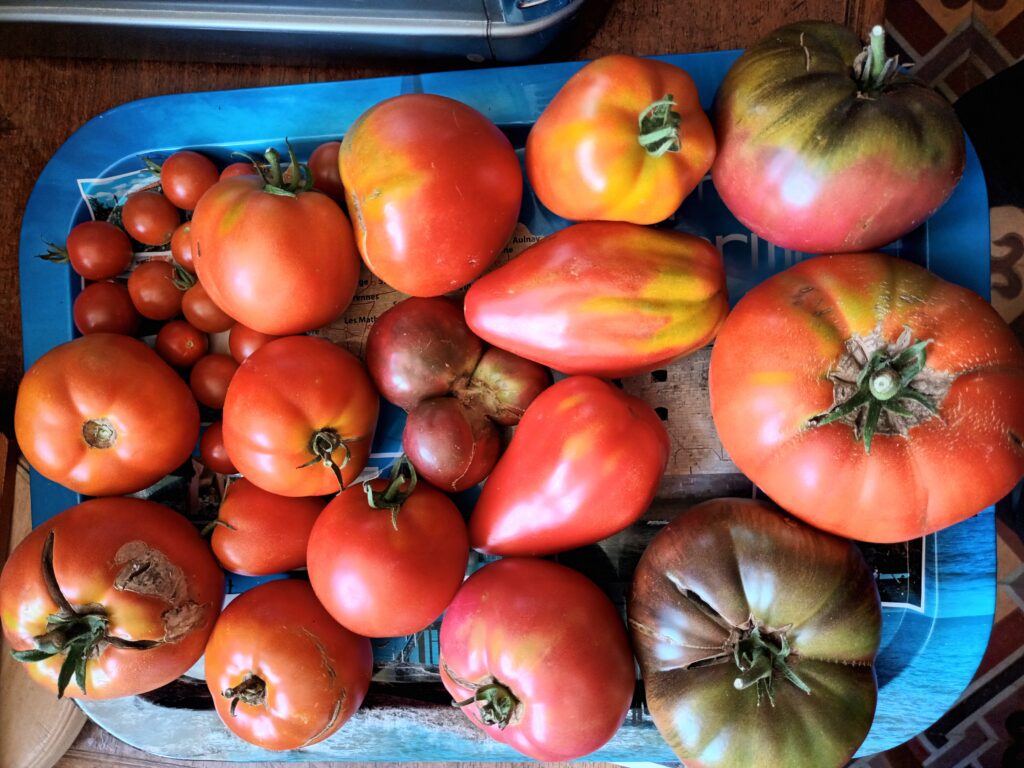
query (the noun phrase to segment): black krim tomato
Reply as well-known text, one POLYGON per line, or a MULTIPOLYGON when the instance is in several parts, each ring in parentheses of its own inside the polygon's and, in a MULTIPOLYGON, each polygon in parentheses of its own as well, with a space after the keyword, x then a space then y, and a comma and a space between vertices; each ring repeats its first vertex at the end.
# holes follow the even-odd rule
POLYGON ((724 499, 702 503, 681 513, 654 538, 636 568, 628 610, 630 629, 645 685, 648 708, 661 734, 688 768, 791 768, 844 766, 865 738, 872 723, 877 695, 874 661, 880 641, 881 614, 879 598, 871 572, 853 542, 818 531, 754 500, 724 499))

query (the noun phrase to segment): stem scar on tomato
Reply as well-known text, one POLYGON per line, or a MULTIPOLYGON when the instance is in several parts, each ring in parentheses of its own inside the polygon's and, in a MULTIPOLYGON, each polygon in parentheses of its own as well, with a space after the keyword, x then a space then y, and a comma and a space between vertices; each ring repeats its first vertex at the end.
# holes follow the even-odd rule
POLYGON ((512 692, 510 688, 492 677, 490 680, 480 683, 473 683, 457 676, 442 657, 441 663, 447 676, 462 687, 472 690, 473 695, 461 701, 452 701, 451 706, 459 709, 477 704, 481 721, 486 726, 498 726, 499 730, 503 730, 521 716, 522 702, 512 692))
POLYGON ((681 114, 671 108, 677 105, 672 94, 667 94, 663 97, 647 106, 638 116, 639 130, 638 142, 654 157, 660 157, 669 152, 678 152, 682 149, 679 129, 681 122, 681 114))
POLYGON ((363 488, 367 498, 367 504, 374 509, 387 510, 391 512, 391 519, 394 530, 398 531, 398 514, 402 505, 413 493, 416 487, 418 479, 416 471, 407 455, 402 453, 391 467, 389 483, 383 491, 375 491, 371 482, 363 482, 363 488))
POLYGON ((85 441, 91 448, 104 449, 110 448, 114 446, 117 440, 117 431, 113 424, 107 419, 103 418, 91 419, 83 423, 82 434, 85 441))
POLYGON ((318 464, 322 464, 328 468, 335 474, 341 491, 347 490, 341 471, 350 463, 352 456, 350 443, 366 439, 364 435, 350 438, 343 437, 333 427, 325 427, 316 431, 311 438, 308 449, 313 454, 313 458, 298 467, 300 469, 318 464), (340 447, 344 450, 344 457, 340 465, 333 459, 333 453, 340 447))

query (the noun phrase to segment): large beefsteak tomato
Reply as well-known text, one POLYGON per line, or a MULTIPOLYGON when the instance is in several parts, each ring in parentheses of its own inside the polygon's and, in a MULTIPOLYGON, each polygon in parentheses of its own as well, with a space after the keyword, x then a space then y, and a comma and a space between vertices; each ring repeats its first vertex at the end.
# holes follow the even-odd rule
POLYGON ((631 632, 643 676, 648 707, 659 731, 682 761, 693 768, 804 768, 837 768, 844 766, 869 732, 878 695, 873 665, 880 641, 881 609, 873 576, 853 543, 815 530, 752 500, 726 499, 703 503, 680 514, 649 544, 635 572, 628 612, 631 632))
POLYGON ((20 385, 15 408, 15 430, 19 446, 31 465, 41 474, 77 492, 91 496, 119 495, 143 490, 182 464, 192 452, 199 435, 199 411, 187 385, 155 352, 140 341, 123 335, 96 333, 67 342, 45 353, 27 372, 20 385))
POLYGON ((597 542, 629 526, 641 516, 654 497, 668 461, 670 444, 666 429, 650 405, 595 377, 575 376, 561 380, 542 392, 528 407, 507 448, 488 479, 470 518, 470 542, 474 548, 492 555, 547 555, 597 542))
POLYGON ((705 240, 691 235, 621 222, 587 222, 573 225, 539 241, 507 263, 472 284, 465 298, 465 315, 470 328, 487 342, 565 373, 619 377, 652 371, 711 342, 728 310, 724 266, 720 253, 705 240))
POLYGON ((264 490, 284 496, 311 496, 332 494, 354 480, 366 464, 379 410, 379 397, 362 363, 353 355, 326 339, 307 336, 290 336, 270 341, 247 358, 239 367, 228 386, 223 415, 224 443, 232 463, 247 479, 264 490))
POLYGON ((130 498, 94 499, 70 508, 43 523, 17 546, 0 575, 0 614, 5 635, 34 680, 62 695, 79 698, 104 699, 138 694, 163 686, 186 672, 200 657, 221 607, 224 585, 223 573, 193 526, 181 514, 154 502, 130 498))
POLYGON ((724 323, 711 355, 709 384, 712 415, 723 445, 738 467, 784 509, 820 528, 864 541, 893 542, 918 537, 962 520, 1009 493, 1024 471, 1024 350, 994 309, 978 296, 904 260, 880 254, 848 254, 808 259, 756 286, 737 305, 724 323))
POLYGON ((442 682, 470 720, 493 738, 537 760, 558 761, 580 758, 603 746, 623 723, 635 688, 634 662, 625 627, 613 604, 594 583, 566 566, 534 558, 506 558, 485 566, 466 581, 445 614, 440 631, 440 669, 442 682))
POLYGON ((749 48, 730 69, 716 97, 715 120, 718 154, 712 169, 713 182, 726 206, 753 232, 777 245, 811 253, 845 252, 877 248, 908 232, 934 212, 950 195, 964 170, 965 154, 963 131, 948 100, 886 60, 880 26, 866 50, 852 31, 829 22, 805 21, 783 27, 749 48))
POLYGON ((586 65, 566 82, 537 120, 529 134, 526 149, 526 166, 530 184, 542 203, 557 215, 573 220, 629 221, 638 224, 652 224, 670 217, 709 170, 715 157, 715 139, 709 119, 702 110, 695 85, 688 73, 666 62, 625 55, 608 55, 586 65))
POLYGON ((359 252, 370 271, 394 289, 415 296, 437 296, 460 288, 481 274, 505 246, 515 227, 522 199, 522 173, 513 148, 502 132, 481 113, 459 101, 433 94, 404 94, 378 103, 362 114, 346 133, 339 154, 340 171, 354 225, 359 252))

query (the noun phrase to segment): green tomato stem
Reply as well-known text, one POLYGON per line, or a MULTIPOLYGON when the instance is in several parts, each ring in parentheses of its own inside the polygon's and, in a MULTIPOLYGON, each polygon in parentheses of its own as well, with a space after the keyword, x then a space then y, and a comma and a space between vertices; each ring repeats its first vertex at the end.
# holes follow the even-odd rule
POLYGON ((651 156, 659 157, 669 152, 679 152, 681 145, 680 131, 681 115, 671 108, 676 105, 672 94, 667 94, 646 107, 638 116, 639 130, 638 141, 651 156))

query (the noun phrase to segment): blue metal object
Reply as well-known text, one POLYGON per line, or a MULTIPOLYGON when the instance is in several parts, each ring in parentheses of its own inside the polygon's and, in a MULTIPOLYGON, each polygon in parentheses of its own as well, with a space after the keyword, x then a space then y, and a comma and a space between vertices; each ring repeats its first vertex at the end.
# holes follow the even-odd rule
MULTIPOLYGON (((486 114, 521 148, 530 126, 567 78, 584 64, 576 62, 509 68, 160 97, 125 104, 88 122, 59 149, 42 173, 27 205, 21 237, 21 281, 26 366, 56 345, 72 338, 71 305, 77 285, 70 272, 35 258, 45 240, 62 243, 70 226, 88 216, 74 180, 114 175, 140 168, 142 155, 162 155, 187 146, 227 161, 230 150, 260 151, 289 139, 302 157, 323 140, 340 137, 360 113, 381 100, 401 93, 430 92, 460 99, 486 114)), ((949 707, 970 681, 987 644, 995 603, 995 527, 991 507, 971 519, 912 544, 913 598, 883 606, 883 645, 878 659, 879 703, 874 724, 860 755, 899 745, 931 724, 949 707)), ((81 705, 92 717, 118 737, 148 751, 181 758, 244 760, 516 760, 519 754, 482 736, 442 705, 363 710, 327 742, 284 755, 270 754, 230 737, 212 711, 169 711, 136 698, 81 705)), ((885 250, 925 265, 943 277, 988 297, 989 273, 988 208, 983 176, 976 154, 969 148, 965 176, 949 202, 920 228, 885 250)), ((735 220, 706 179, 667 225, 705 236, 722 249, 733 302, 755 283, 805 257, 764 243, 735 220)), ((676 762, 649 719, 638 707, 615 738, 588 760, 676 762)), ((694 78, 706 109, 738 51, 660 57, 687 70, 694 78)), ((79 500, 76 495, 32 473, 33 518, 36 524, 79 500)), ((378 658, 406 652, 414 664, 436 659, 436 631, 408 641, 392 640, 378 648, 378 658)), ((526 195, 520 220, 535 234, 549 234, 566 224, 526 195)), ((373 449, 385 453, 398 441, 400 415, 391 414, 373 449)))

